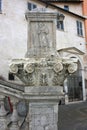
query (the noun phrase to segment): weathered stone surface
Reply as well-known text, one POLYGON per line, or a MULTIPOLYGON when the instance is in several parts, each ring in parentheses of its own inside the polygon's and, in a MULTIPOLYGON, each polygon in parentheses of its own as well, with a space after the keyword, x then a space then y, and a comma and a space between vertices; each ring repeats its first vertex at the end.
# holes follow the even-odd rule
POLYGON ((58 116, 58 103, 56 103, 50 102, 52 103, 48 102, 39 103, 41 102, 37 103, 30 103, 29 106, 29 111, 30 115, 29 113, 30 121, 30 127, 29 125, 30 129, 31 130, 31 129, 35 130, 39 130, 37 129, 42 130, 57 130, 58 116))
POLYGON ((48 87, 50 86, 43 86, 45 87, 41 86, 39 87, 35 87, 29 86, 31 87, 25 87, 25 91, 26 95, 27 93, 31 95, 33 94, 38 95, 46 95, 44 96, 48 95, 52 95, 50 96, 55 95, 56 97, 56 95, 60 96, 58 95, 63 95, 63 88, 60 86, 54 86, 48 87))
POLYGON ((4 106, 4 100, 5 96, 1 95, 0 96, 0 129, 3 130, 8 130, 6 116, 7 113, 4 106))

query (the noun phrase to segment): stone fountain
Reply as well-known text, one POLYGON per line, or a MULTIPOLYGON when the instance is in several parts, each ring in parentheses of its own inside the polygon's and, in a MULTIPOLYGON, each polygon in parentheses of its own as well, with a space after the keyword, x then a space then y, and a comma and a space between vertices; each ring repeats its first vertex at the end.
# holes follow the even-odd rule
POLYGON ((11 61, 10 68, 10 72, 17 76, 25 85, 25 91, 24 95, 27 95, 27 99, 29 99, 29 112, 28 116, 29 120, 29 130, 58 130, 58 108, 59 100, 64 97, 63 88, 63 84, 68 75, 74 73, 77 69, 77 64, 73 59, 61 57, 56 50, 56 25, 57 13, 50 12, 44 11, 34 11, 32 12, 27 12, 26 15, 25 14, 28 24, 28 38, 27 47, 26 58, 20 59, 14 59, 11 61))

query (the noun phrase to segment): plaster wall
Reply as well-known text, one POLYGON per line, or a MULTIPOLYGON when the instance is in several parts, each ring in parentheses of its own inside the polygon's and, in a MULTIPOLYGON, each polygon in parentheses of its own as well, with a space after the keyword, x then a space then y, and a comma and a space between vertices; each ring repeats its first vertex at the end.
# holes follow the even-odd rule
POLYGON ((80 3, 58 3, 57 6, 63 8, 64 10, 64 6, 69 6, 69 11, 79 15, 82 15, 82 3, 78 4, 80 3))
POLYGON ((71 16, 70 16, 66 14, 63 15, 65 15, 64 24, 64 31, 58 30, 58 28, 56 32, 57 42, 57 49, 59 49, 69 47, 75 47, 81 50, 81 51, 85 51, 85 34, 84 25, 84 21, 81 19, 71 16), (77 29, 76 22, 77 20, 82 22, 83 24, 83 36, 81 36, 81 37, 77 35, 77 29))
POLYGON ((0 14, 0 76, 2 76, 6 78, 8 78, 9 66, 8 66, 12 58, 20 58, 24 57, 26 50, 27 46, 26 42, 27 44, 27 23, 25 17, 25 13, 27 8, 27 4, 25 3, 28 3, 24 0, 13 0, 15 1, 9 0, 10 1, 6 0, 3 0, 2 7, 2 14, 0 14))

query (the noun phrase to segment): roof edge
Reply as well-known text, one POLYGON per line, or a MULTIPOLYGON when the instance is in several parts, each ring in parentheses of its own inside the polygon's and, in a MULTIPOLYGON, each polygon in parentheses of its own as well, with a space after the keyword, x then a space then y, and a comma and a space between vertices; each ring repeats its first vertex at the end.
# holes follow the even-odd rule
POLYGON ((69 14, 71 14, 82 19, 87 19, 85 17, 74 13, 70 11, 68 11, 60 7, 48 2, 46 2, 42 0, 36 0, 42 3, 46 4, 46 6, 50 6, 60 10, 69 14))

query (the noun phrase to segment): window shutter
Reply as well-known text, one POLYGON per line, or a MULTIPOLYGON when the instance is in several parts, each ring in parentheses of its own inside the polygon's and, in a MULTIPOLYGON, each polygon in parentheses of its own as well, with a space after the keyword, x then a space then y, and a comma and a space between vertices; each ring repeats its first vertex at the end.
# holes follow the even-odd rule
POLYGON ((2 0, 0 0, 0 10, 1 12, 1 8, 2 0))
POLYGON ((34 3, 33 8, 33 9, 37 8, 37 7, 34 3))
POLYGON ((79 36, 83 36, 83 33, 82 22, 78 21, 76 21, 77 25, 77 33, 79 36))
POLYGON ((64 30, 64 24, 62 20, 61 23, 61 30, 64 30))
POLYGON ((80 21, 80 30, 81 36, 83 36, 83 32, 82 23, 80 21))
POLYGON ((28 2, 28 9, 31 10, 32 9, 31 5, 32 4, 28 2))
POLYGON ((37 8, 37 6, 35 4, 31 3, 28 2, 28 10, 31 10, 37 8))
POLYGON ((63 21, 57 21, 57 28, 61 30, 64 30, 64 25, 63 21))
POLYGON ((79 35, 80 34, 79 29, 79 21, 77 21, 77 34, 79 35))

